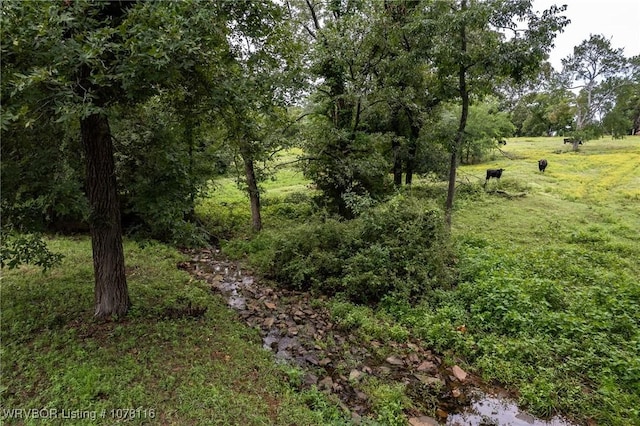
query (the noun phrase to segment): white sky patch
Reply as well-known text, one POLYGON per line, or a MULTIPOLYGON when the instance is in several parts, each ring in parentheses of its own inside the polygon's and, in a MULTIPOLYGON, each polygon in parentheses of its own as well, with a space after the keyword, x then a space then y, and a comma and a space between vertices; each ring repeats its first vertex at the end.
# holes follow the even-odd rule
POLYGON ((571 21, 563 33, 558 34, 555 40, 555 47, 550 54, 550 62, 558 72, 562 69, 561 59, 565 58, 573 53, 573 48, 589 38, 591 34, 601 34, 610 40, 613 48, 624 48, 624 55, 629 58, 640 54, 640 0, 533 0, 533 9, 540 12, 547 9, 554 4, 560 6, 567 3, 568 7, 564 13, 571 21))

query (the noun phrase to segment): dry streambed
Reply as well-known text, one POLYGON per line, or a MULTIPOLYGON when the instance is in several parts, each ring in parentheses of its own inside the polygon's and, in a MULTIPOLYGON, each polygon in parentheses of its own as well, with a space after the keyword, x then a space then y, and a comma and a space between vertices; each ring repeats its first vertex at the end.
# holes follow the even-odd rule
POLYGON ((438 355, 423 347, 419 341, 395 342, 361 341, 332 322, 328 311, 321 307, 322 303, 314 303, 307 293, 268 287, 241 269, 238 263, 225 260, 218 250, 201 249, 187 252, 191 259, 177 266, 211 285, 212 291, 222 294, 228 303, 249 326, 259 329, 265 349, 272 351, 276 358, 299 366, 305 373, 301 388, 315 387, 325 392, 335 394, 356 422, 372 412, 371 400, 363 384, 372 377, 382 382, 400 382, 406 385, 407 393, 413 400, 415 408, 407 413, 413 426, 445 424, 450 425, 531 425, 568 426, 568 423, 556 418, 549 421, 539 420, 519 410, 514 404, 503 398, 499 390, 481 391, 482 385, 478 378, 466 372, 458 366, 445 366, 438 355), (436 413, 435 419, 423 413, 436 413))

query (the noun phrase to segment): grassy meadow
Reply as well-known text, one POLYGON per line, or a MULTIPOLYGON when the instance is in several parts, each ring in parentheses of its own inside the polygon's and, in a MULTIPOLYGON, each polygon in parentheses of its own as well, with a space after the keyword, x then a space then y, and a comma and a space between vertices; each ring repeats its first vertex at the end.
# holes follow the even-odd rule
POLYGON ((212 295, 206 283, 195 280, 175 266, 185 258, 174 249, 160 244, 139 245, 133 242, 125 243, 128 281, 133 307, 126 319, 103 323, 92 319, 93 289, 93 271, 89 238, 56 238, 48 241, 50 249, 65 255, 62 265, 45 274, 32 266, 4 272, 1 280, 2 338, 1 424, 33 425, 38 424, 87 424, 104 425, 123 424, 199 425, 204 424, 239 425, 303 425, 344 424, 341 411, 320 392, 298 393, 290 382, 299 379, 300 373, 291 367, 275 364, 270 353, 264 350, 258 332, 243 325, 222 299, 212 295), (206 308, 203 316, 190 314, 206 308))
POLYGON ((566 413, 584 423, 590 418, 597 424, 640 425, 640 285, 640 137, 620 140, 602 139, 588 142, 575 152, 559 138, 512 139, 503 150, 509 157, 499 154, 487 164, 461 167, 461 177, 479 182, 487 167, 506 169, 500 182, 490 181, 486 190, 500 189, 510 194, 527 193, 524 197, 506 198, 492 194, 460 202, 454 216, 454 234, 461 250, 461 283, 445 304, 431 313, 444 309, 458 310, 459 320, 465 322, 469 335, 457 340, 458 349, 487 380, 495 380, 517 390, 522 403, 539 414, 566 413), (550 164, 544 174, 537 171, 537 159, 546 158, 550 164))
MULTIPOLYGON (((487 382, 504 386, 516 395, 523 406, 542 417, 561 413, 581 424, 589 422, 607 425, 640 424, 640 266, 640 138, 588 140, 577 152, 558 138, 513 138, 485 163, 459 168, 459 187, 453 219, 453 237, 457 250, 458 283, 452 291, 436 291, 419 305, 398 303, 369 310, 335 301, 334 315, 366 340, 385 338, 383 330, 389 330, 388 339, 400 339, 408 335, 416 336, 451 359, 465 359, 467 368, 481 375, 487 382), (501 181, 492 180, 483 188, 486 168, 505 168, 501 181), (538 172, 537 160, 544 158, 550 162, 545 173, 538 172), (390 314, 395 324, 389 325, 390 314)), ((284 206, 291 206, 291 194, 298 190, 309 191, 300 172, 286 168, 264 187, 265 233, 279 234, 294 223, 284 206)), ((226 200, 214 196, 202 204, 200 213, 206 217, 231 204, 241 206, 248 201, 228 180, 221 183, 223 190, 234 194, 226 200)), ((444 203, 444 184, 420 179, 404 196, 444 203)), ((246 254, 259 266, 265 242, 258 238, 255 247, 233 241, 224 248, 232 255, 246 254)), ((242 218, 232 218, 233 230, 245 229, 240 240, 249 239, 247 210, 242 218)))
MULTIPOLYGON (((640 163, 640 138, 590 140, 576 152, 560 138, 513 138, 484 164, 461 167, 453 224, 457 279, 453 290, 435 290, 420 304, 397 301, 371 309, 337 300, 327 302, 337 322, 345 324, 365 342, 372 340, 400 340, 415 336, 450 360, 513 392, 523 406, 542 417, 562 413, 580 424, 621 425, 640 424, 640 163), (501 182, 492 179, 483 189, 486 168, 505 168, 501 182), (536 169, 540 157, 550 162, 544 175, 536 169)), ((320 392, 295 393, 290 381, 301 376, 295 369, 274 363, 270 354, 262 349, 259 334, 241 324, 220 298, 211 295, 206 286, 175 267, 183 256, 165 245, 125 243, 128 278, 134 308, 124 321, 103 323, 92 320, 92 269, 90 243, 87 238, 50 238, 50 248, 65 255, 62 265, 45 274, 31 266, 1 273, 2 331, 2 378, 0 393, 3 410, 45 408, 95 411, 99 416, 82 424, 234 424, 253 425, 276 424, 345 424, 340 410, 320 392), (202 317, 174 315, 191 305, 208 308, 202 317)), ((212 234, 222 237, 223 248, 230 256, 248 255, 248 261, 260 264, 261 259, 251 249, 252 241, 266 242, 251 235, 248 200, 230 177, 213 183, 211 195, 197 207, 197 213, 212 234)), ((280 234, 292 226, 316 221, 309 183, 291 163, 298 153, 291 151, 277 160, 284 164, 263 186, 264 235, 280 234)), ((444 203, 444 184, 419 179, 404 195, 426 203, 444 203)), ((11 419, 3 412, 3 424, 40 424, 35 419, 11 419)), ((386 405, 401 417, 397 404, 412 404, 397 395, 386 405)), ((401 383, 392 387, 402 392, 401 383)))

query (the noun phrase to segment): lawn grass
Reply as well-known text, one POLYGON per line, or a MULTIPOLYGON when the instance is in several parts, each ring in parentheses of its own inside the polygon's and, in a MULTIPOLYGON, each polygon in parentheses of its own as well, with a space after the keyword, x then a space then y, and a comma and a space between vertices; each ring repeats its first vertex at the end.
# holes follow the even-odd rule
POLYGON ((339 409, 317 393, 297 394, 288 379, 293 368, 275 364, 271 353, 262 349, 262 342, 256 331, 243 325, 222 299, 211 294, 207 286, 175 267, 184 258, 176 250, 160 244, 150 244, 143 247, 131 242, 125 244, 128 281, 133 307, 129 315, 120 321, 103 322, 92 319, 93 277, 90 241, 86 238, 55 238, 48 241, 50 249, 65 255, 62 265, 44 275, 39 269, 28 267, 3 272, 1 285, 2 329, 2 373, 1 400, 3 424, 40 424, 41 420, 30 418, 24 413, 9 415, 10 409, 58 410, 51 418, 53 424, 68 424, 70 416, 81 416, 80 424, 164 424, 187 425, 213 424, 236 425, 344 424, 339 409), (189 314, 189 306, 207 309, 203 317, 189 314), (309 409, 310 401, 323 410, 309 409))
MULTIPOLYGON (((417 306, 385 306, 379 309, 391 312, 398 326, 389 326, 387 315, 372 311, 353 331, 367 339, 372 331, 402 329, 422 338, 426 346, 434 347, 449 359, 464 358, 468 369, 480 374, 489 382, 500 383, 519 395, 520 403, 538 415, 564 414, 583 424, 591 420, 598 424, 623 426, 640 423, 640 260, 640 138, 632 137, 621 140, 602 139, 585 142, 576 153, 559 138, 513 138, 483 164, 459 167, 459 189, 455 204, 452 236, 458 248, 458 284, 455 289, 430 295, 429 301, 417 306), (483 188, 486 168, 505 168, 500 182, 493 179, 483 188), (550 162, 545 173, 538 172, 537 161, 544 158, 550 162), (375 325, 383 316, 386 324, 375 325)), ((444 184, 418 179, 408 193, 419 199, 437 198, 444 205, 444 184)), ((307 183, 297 175, 291 174, 267 190, 264 197, 293 190, 307 183)), ((265 213, 266 230, 272 232, 287 228, 290 222, 281 217, 270 217, 277 209, 265 213)), ((335 310, 345 320, 362 311, 360 306, 335 310)))

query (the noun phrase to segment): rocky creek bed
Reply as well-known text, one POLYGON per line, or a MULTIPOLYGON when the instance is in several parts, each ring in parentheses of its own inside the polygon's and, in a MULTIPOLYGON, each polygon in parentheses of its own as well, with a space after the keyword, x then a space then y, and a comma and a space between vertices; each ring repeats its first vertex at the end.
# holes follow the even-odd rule
POLYGON ((242 270, 239 263, 226 260, 216 249, 199 249, 185 252, 191 259, 177 265, 198 279, 206 281, 214 292, 222 295, 243 321, 260 331, 264 348, 272 351, 277 359, 294 364, 304 372, 301 388, 316 387, 323 391, 337 396, 343 409, 349 412, 356 423, 372 413, 371 399, 360 384, 368 378, 375 378, 382 382, 399 382, 404 384, 416 408, 407 413, 411 426, 446 424, 451 425, 529 425, 570 426, 558 418, 547 421, 539 420, 519 410, 516 405, 504 398, 505 394, 497 389, 489 389, 475 376, 466 372, 457 365, 446 366, 440 356, 423 347, 420 341, 393 342, 360 341, 347 330, 337 327, 323 303, 326 299, 313 300, 308 293, 272 287, 257 280, 251 273, 242 270))

